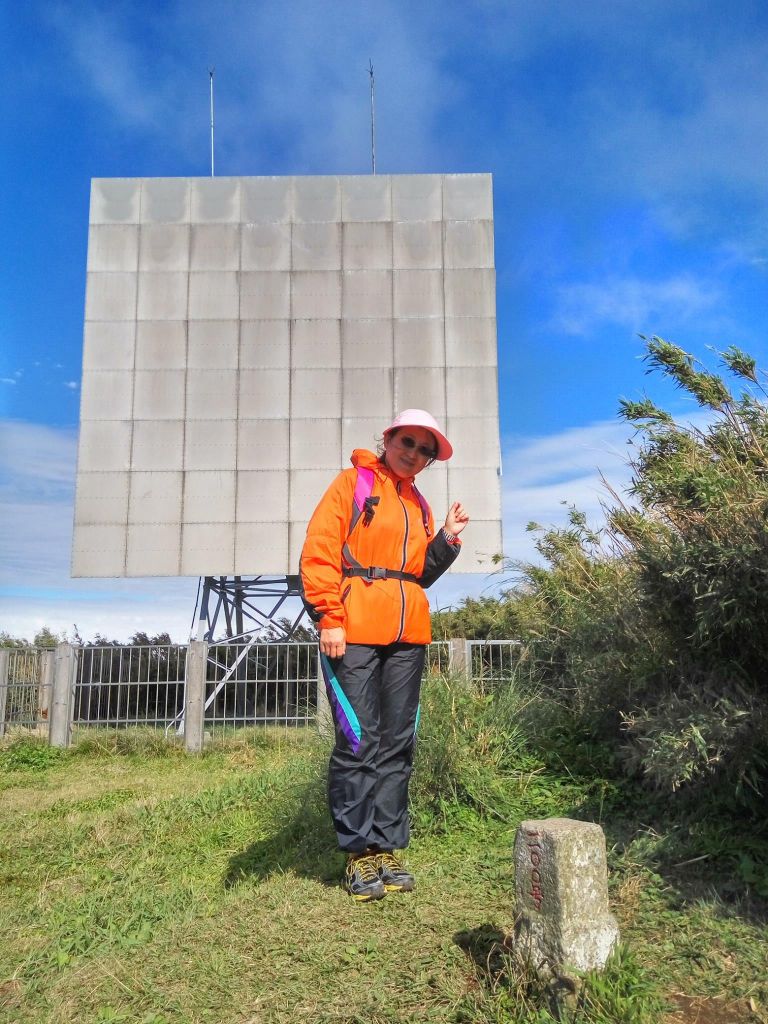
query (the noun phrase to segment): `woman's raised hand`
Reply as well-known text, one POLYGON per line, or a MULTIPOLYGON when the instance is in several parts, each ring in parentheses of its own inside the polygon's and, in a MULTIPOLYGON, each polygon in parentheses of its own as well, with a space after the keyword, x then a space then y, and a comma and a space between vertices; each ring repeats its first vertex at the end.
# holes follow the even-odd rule
POLYGON ((345 654, 346 646, 346 635, 343 627, 335 627, 331 628, 323 628, 320 632, 320 652, 331 658, 341 658, 345 654))
POLYGON ((446 531, 454 536, 458 536, 464 529, 470 520, 469 516, 460 502, 454 502, 450 507, 444 524, 446 531))

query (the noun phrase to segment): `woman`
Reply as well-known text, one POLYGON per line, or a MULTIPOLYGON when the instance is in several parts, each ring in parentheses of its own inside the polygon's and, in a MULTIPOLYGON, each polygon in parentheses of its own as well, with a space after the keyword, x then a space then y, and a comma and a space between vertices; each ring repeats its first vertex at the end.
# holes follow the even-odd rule
POLYGON ((340 849, 347 854, 345 888, 359 902, 382 898, 386 892, 413 890, 414 879, 393 853, 409 845, 408 794, 426 644, 431 640, 429 605, 424 590, 448 568, 460 551, 459 535, 470 520, 459 501, 452 503, 442 529, 435 534, 431 510, 414 485, 414 477, 434 461, 447 461, 453 449, 429 412, 412 408, 401 413, 385 431, 379 455, 360 448, 352 453, 353 468, 343 471, 324 494, 310 521, 301 558, 301 573, 306 603, 320 630, 320 657, 334 717, 336 740, 329 767, 329 805, 340 849))

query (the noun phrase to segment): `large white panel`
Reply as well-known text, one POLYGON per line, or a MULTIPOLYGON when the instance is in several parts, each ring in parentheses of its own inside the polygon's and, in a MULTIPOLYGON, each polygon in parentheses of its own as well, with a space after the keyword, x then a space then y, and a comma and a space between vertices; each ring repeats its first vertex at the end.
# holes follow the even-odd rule
POLYGON ((241 231, 241 241, 240 264, 241 270, 291 270, 291 224, 243 224, 241 231))
POLYGON ((343 267, 347 270, 391 269, 393 260, 392 225, 388 220, 380 222, 348 222, 343 224, 343 267))
MULTIPOLYGON (((498 419, 490 415, 471 417, 453 417, 449 415, 447 426, 447 435, 453 446, 454 453, 450 462, 451 468, 471 468, 488 467, 497 468, 500 464, 498 419)), ((449 393, 448 403, 450 407, 452 397, 449 393)))
POLYGON ((391 366, 393 349, 392 322, 386 319, 352 320, 341 320, 342 342, 342 366, 344 370, 358 368, 391 366))
POLYGON ((133 388, 133 374, 127 370, 121 371, 98 371, 84 372, 82 380, 81 403, 81 420, 101 420, 130 419, 133 388))
POLYGON ((392 176, 392 191, 393 221, 440 221, 442 217, 442 175, 426 174, 428 175, 400 175, 392 176))
POLYGON ((342 316, 348 319, 387 318, 392 316, 392 272, 380 271, 344 271, 342 286, 342 316))
POLYGON ((295 177, 293 201, 294 209, 294 221, 298 223, 314 221, 339 221, 341 217, 341 196, 338 178, 333 177, 295 177))
POLYGON ((137 279, 136 274, 125 272, 96 272, 87 274, 85 313, 86 320, 118 321, 136 319, 136 297, 137 279))
POLYGON ((288 368, 290 364, 291 346, 291 329, 290 320, 243 320, 240 324, 240 351, 239 364, 241 369, 266 368, 288 368))
POLYGON ((348 468, 349 464, 348 460, 354 450, 360 448, 375 452, 385 430, 394 417, 394 413, 391 409, 389 415, 385 417, 345 417, 342 421, 342 463, 344 468, 348 468))
POLYGON ((186 424, 184 447, 184 469, 189 470, 234 470, 237 465, 237 422, 233 415, 231 419, 214 420, 210 419, 198 420, 188 420, 186 424))
POLYGON ((448 317, 445 322, 446 346, 446 365, 451 366, 495 366, 497 362, 496 323, 494 317, 464 317, 460 318, 448 317))
POLYGON ((90 203, 90 224, 138 222, 140 205, 140 181, 136 179, 92 179, 90 203))
POLYGON ((224 222, 237 223, 240 219, 240 181, 236 178, 214 177, 193 179, 191 197, 191 222, 196 223, 224 222))
POLYGON ((291 223, 280 224, 257 224, 245 223, 241 229, 241 259, 240 268, 244 271, 264 270, 268 271, 289 270, 291 266, 291 223))
POLYGON ((286 574, 292 571, 288 564, 288 534, 289 530, 287 522, 264 522, 254 523, 241 521, 236 525, 235 540, 235 573, 245 575, 250 575, 255 573, 286 574))
POLYGON ((290 468, 295 469, 325 468, 338 471, 342 464, 340 420, 336 417, 327 419, 321 418, 324 410, 318 409, 317 418, 302 420, 293 418, 290 430, 290 468))
POLYGON ((190 229, 188 224, 169 223, 171 224, 146 224, 141 227, 140 240, 139 269, 143 271, 186 271, 189 266, 189 249, 190 229))
POLYGON ((242 272, 240 276, 241 287, 240 316, 242 320, 271 319, 288 319, 290 315, 290 273, 284 272, 254 271, 256 272, 242 272))
POLYGON ((289 474, 287 468, 282 470, 239 471, 237 475, 237 521, 254 523, 262 521, 286 523, 288 518, 288 492, 289 474))
POLYGON ((77 526, 73 536, 72 567, 72 575, 76 577, 117 577, 125 575, 126 525, 86 525, 77 526))
POLYGON ((341 371, 337 369, 292 369, 291 374, 291 385, 290 408, 292 418, 328 417, 340 414, 341 400, 341 371))
POLYGON ((134 422, 131 462, 132 471, 162 471, 181 470, 183 465, 184 420, 143 420, 134 422))
POLYGON ((182 532, 181 574, 197 576, 204 575, 234 575, 234 523, 206 522, 184 524, 182 532))
POLYGON ((128 509, 128 523, 152 523, 175 524, 178 532, 178 525, 181 521, 183 473, 177 472, 134 472, 131 477, 130 502, 128 509))
POLYGON ((90 421, 82 420, 80 426, 78 453, 78 474, 114 470, 129 469, 130 463, 132 425, 130 421, 90 421))
POLYGON ((348 176, 340 178, 342 201, 342 217, 344 221, 386 221, 392 219, 391 186, 391 178, 387 175, 372 176, 348 176))
POLYGON ((238 423, 238 470, 285 469, 288 463, 289 424, 287 419, 245 419, 241 409, 241 417, 238 423))
POLYGON ((447 414, 452 417, 463 417, 496 415, 498 403, 496 371, 495 367, 480 367, 447 368, 447 414))
POLYGON ((292 520, 301 521, 308 521, 324 493, 330 485, 335 476, 333 472, 326 469, 291 470, 290 477, 290 508, 292 520))
POLYGON ((290 409, 289 402, 289 374, 283 370, 260 369, 256 370, 241 370, 239 376, 239 397, 238 414, 239 418, 267 419, 288 417, 290 409))
POLYGON ((189 471, 184 474, 182 518, 184 523, 209 523, 213 522, 232 523, 235 517, 235 498, 236 476, 235 471, 216 470, 212 471, 189 471))
POLYGON ((493 223, 487 220, 476 221, 450 221, 445 223, 445 266, 452 269, 461 268, 489 268, 494 266, 493 223))
POLYGON ((443 317, 443 283, 442 272, 438 270, 395 270, 394 275, 394 316, 399 317, 443 317))
POLYGON ((480 520, 497 518, 500 514, 499 482, 497 470, 491 467, 477 468, 454 468, 449 465, 449 491, 452 501, 460 501, 465 505, 470 516, 480 520))
POLYGON ((163 272, 154 271, 139 273, 138 320, 185 320, 187 313, 187 288, 188 276, 186 272, 163 272))
POLYGON ((257 179, 251 178, 243 179, 241 186, 241 215, 244 223, 251 224, 289 223, 291 218, 293 191, 293 179, 286 177, 266 177, 257 179))
POLYGON ((343 373, 343 413, 345 417, 367 417, 380 416, 383 430, 391 420, 393 405, 393 370, 389 367, 371 367, 366 369, 345 369, 343 373))
POLYGON ((415 481, 418 488, 427 500, 433 512, 435 532, 441 528, 445 520, 450 502, 448 491, 448 474, 444 464, 435 463, 418 474, 415 481))
POLYGON ((191 227, 190 269, 196 271, 204 270, 219 271, 239 270, 240 266, 240 227, 236 224, 196 224, 191 227))
POLYGON ((189 369, 187 373, 186 386, 186 421, 196 419, 204 420, 233 418, 237 411, 237 371, 224 369, 189 369))
POLYGON ((444 369, 437 367, 397 369, 394 374, 395 386, 394 404, 396 409, 421 408, 428 410, 438 421, 443 421, 445 414, 445 380, 444 369))
POLYGON ((180 569, 180 527, 176 524, 137 524, 128 526, 126 570, 128 576, 178 576, 180 569))
POLYGON ((134 363, 134 343, 135 325, 128 320, 118 322, 86 322, 84 329, 83 368, 85 372, 93 370, 132 370, 134 363))
POLYGON ((445 363, 444 324, 442 319, 413 318, 415 319, 398 319, 394 321, 395 366, 400 367, 443 367, 445 363))
POLYGON ((441 221, 417 221, 393 224, 393 237, 394 267, 400 269, 441 269, 443 265, 442 226, 441 221))
POLYGON ((462 535, 462 551, 454 564, 456 572, 491 572, 498 571, 499 566, 494 557, 503 553, 502 546, 501 521, 496 517, 488 521, 473 519, 462 535))
POLYGON ((447 317, 475 316, 480 317, 495 317, 495 278, 494 271, 490 269, 445 270, 445 312, 447 317))
POLYGON ((292 270, 337 270, 341 268, 341 227, 338 222, 296 223, 292 231, 292 270))
POLYGON ((133 419, 138 420, 182 420, 185 412, 184 396, 185 384, 185 370, 150 370, 152 371, 136 371, 133 404, 133 419))
POLYGON ((125 523, 127 516, 129 475, 127 471, 118 472, 80 473, 78 478, 74 520, 77 527, 84 524, 125 523))
POLYGON ((137 269, 138 255, 138 226, 131 224, 104 224, 100 225, 92 225, 89 230, 87 267, 90 272, 107 271, 124 271, 132 272, 137 269))
POLYGON ((184 369, 186 365, 186 324, 182 321, 143 321, 136 325, 136 370, 171 369, 184 369))
POLYGON ((240 299, 237 273, 232 271, 221 272, 203 271, 189 273, 189 319, 236 320, 240 314, 240 299))
POLYGON ((298 368, 327 367, 339 367, 341 358, 340 322, 337 318, 332 320, 293 320, 291 331, 291 365, 298 368))
POLYGON ((318 318, 339 318, 341 314, 341 276, 339 271, 299 272, 292 273, 291 311, 293 319, 318 318))
POLYGON ((190 180, 183 178, 169 178, 165 179, 145 179, 142 184, 141 205, 141 221, 152 223, 188 222, 190 218, 190 180))
POLYGON ((238 369, 238 332, 239 324, 237 320, 207 320, 205 321, 190 321, 188 331, 188 359, 187 364, 190 369, 238 369))
POLYGON ((462 174, 458 175, 446 174, 443 180, 443 216, 446 221, 459 220, 493 220, 492 187, 491 174, 462 174))
POLYGON ((301 521, 291 521, 289 528, 289 546, 288 573, 299 573, 301 554, 305 541, 308 522, 306 519, 301 521))

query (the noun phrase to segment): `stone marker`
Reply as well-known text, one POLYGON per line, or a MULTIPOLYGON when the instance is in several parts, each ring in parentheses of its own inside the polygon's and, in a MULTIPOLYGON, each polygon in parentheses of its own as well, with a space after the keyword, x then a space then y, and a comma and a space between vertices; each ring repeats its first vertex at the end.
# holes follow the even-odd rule
POLYGON ((567 977, 570 970, 585 971, 603 967, 619 936, 618 925, 608 906, 606 846, 603 831, 598 824, 564 818, 554 818, 537 821, 523 821, 519 827, 515 838, 516 904, 515 942, 518 950, 538 973, 544 976, 567 977))

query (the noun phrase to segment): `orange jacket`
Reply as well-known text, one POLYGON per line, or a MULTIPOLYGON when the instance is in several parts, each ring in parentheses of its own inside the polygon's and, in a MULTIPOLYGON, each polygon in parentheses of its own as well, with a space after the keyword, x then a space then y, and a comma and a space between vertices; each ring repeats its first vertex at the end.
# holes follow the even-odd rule
POLYGON ((350 535, 354 493, 357 477, 356 468, 341 471, 324 494, 309 523, 300 565, 305 601, 319 628, 345 627, 347 642, 381 646, 399 641, 426 645, 431 639, 429 604, 423 588, 435 581, 457 556, 460 544, 449 543, 441 529, 435 536, 433 517, 429 514, 429 537, 425 529, 421 507, 410 480, 400 480, 370 451, 356 448, 351 457, 352 465, 374 470, 373 497, 380 498, 368 525, 362 515, 350 535), (344 577, 342 548, 346 542, 353 558, 363 567, 373 566, 406 572, 417 577, 419 581, 344 577))

